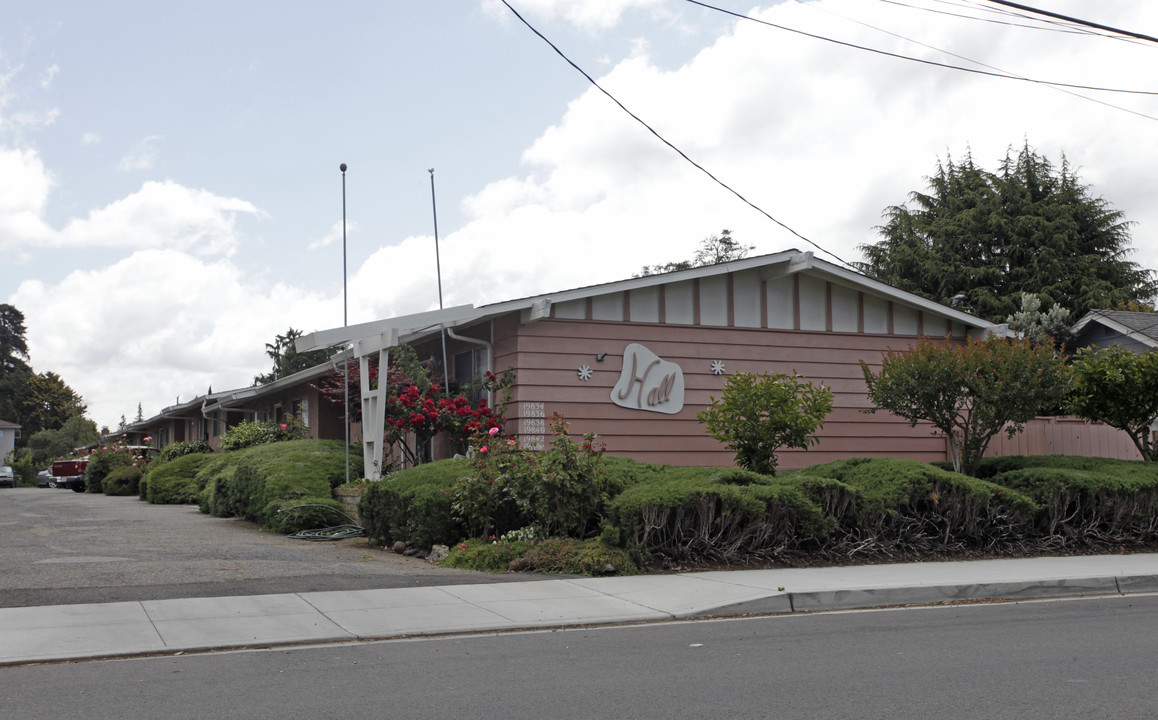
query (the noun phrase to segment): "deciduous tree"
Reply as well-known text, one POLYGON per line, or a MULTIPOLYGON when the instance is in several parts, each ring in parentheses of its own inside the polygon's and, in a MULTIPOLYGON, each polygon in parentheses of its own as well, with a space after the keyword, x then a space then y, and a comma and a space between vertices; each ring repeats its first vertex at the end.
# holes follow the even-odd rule
POLYGON ((1012 437, 1044 408, 1053 407, 1066 396, 1066 375, 1064 357, 1048 344, 1035 344, 1026 339, 1008 339, 992 336, 984 340, 969 339, 965 346, 922 338, 916 346, 904 352, 889 351, 883 358, 881 370, 874 374, 865 362, 861 362, 869 399, 877 409, 887 410, 907 420, 914 426, 920 421, 928 421, 948 439, 954 470, 972 475, 991 439, 1003 429, 1012 437))
POLYGON ((1072 365, 1073 385, 1067 404, 1069 411, 1086 419, 1103 422, 1126 432, 1146 461, 1154 461, 1154 449, 1151 437, 1151 428, 1158 418, 1158 351, 1137 353, 1116 344, 1107 349, 1086 348, 1079 351, 1072 365))
POLYGON ((634 277, 642 277, 720 263, 744 258, 756 246, 752 245, 743 246, 731 236, 730 230, 724 228, 719 235, 712 235, 701 241, 700 247, 691 260, 671 262, 661 265, 646 266, 634 277))

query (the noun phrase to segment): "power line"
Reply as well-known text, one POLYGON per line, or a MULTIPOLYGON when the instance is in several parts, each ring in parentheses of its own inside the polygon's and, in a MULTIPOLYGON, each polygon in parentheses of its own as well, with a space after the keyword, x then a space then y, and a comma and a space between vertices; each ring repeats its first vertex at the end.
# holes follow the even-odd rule
MULTIPOLYGON (((826 9, 824 11, 868 28, 965 61, 996 71, 1011 79, 1027 79, 999 68, 972 59, 913 39, 837 13, 826 9)), ((1048 84, 1044 87, 1084 100, 1098 104, 1147 119, 1158 121, 1158 117, 1153 116, 1105 101, 1080 94, 1064 87, 1048 84)), ((920 10, 928 9, 889 0, 881 0, 884 2, 920 10)), ((801 4, 819 10, 816 6, 801 0, 795 0, 801 4)), ((1082 34, 1088 34, 1100 37, 1113 37, 1099 34, 1082 31, 1082 34)), ((747 18, 755 22, 765 22, 752 18, 747 18)), ((1125 41, 1127 38, 1114 38, 1125 41)), ((993 10, 997 12, 1008 12, 1004 11, 993 10)))
POLYGON ((1158 91, 1150 91, 1112 88, 1065 83, 1035 79, 1001 72, 994 72, 952 65, 935 61, 912 57, 842 41, 792 28, 756 18, 696 0, 684 0, 689 3, 735 17, 826 42, 881 55, 937 67, 1004 79, 1016 80, 1054 87, 1153 96, 1158 96, 1158 91))
POLYGON ((987 17, 916 5, 898 0, 878 0, 883 3, 925 12, 1015 28, 1075 35, 1082 35, 1127 41, 1124 37, 1095 32, 1089 29, 1077 28, 1060 23, 1047 23, 1043 26, 1042 21, 1025 14, 997 8, 977 7, 975 3, 952 2, 948 0, 931 0, 937 4, 954 8, 973 9, 1010 18, 1023 19, 1031 22, 1013 22, 1009 20, 987 17))
POLYGON ((1158 43, 1158 38, 1144 34, 1112 27, 1076 18, 1005 0, 986 0, 989 2, 1049 17, 1084 26, 1107 31, 1117 34, 1158 43))
POLYGON ((503 4, 529 29, 549 46, 565 61, 585 78, 593 86, 618 106, 623 111, 686 161, 706 175, 713 181, 752 208, 796 237, 832 257, 845 266, 855 269, 853 265, 798 232, 774 217, 718 178, 661 135, 645 121, 632 112, 573 61, 532 25, 505 0, 502 0, 503 4))

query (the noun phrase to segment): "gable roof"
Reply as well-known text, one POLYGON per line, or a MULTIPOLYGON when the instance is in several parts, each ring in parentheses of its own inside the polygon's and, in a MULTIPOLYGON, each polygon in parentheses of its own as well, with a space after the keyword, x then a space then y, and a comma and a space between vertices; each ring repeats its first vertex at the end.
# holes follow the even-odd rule
POLYGON ((1073 333, 1079 334, 1092 323, 1103 326, 1124 336, 1151 347, 1158 347, 1158 313, 1151 313, 1109 310, 1091 310, 1072 326, 1073 333))
POLYGON ((862 274, 814 257, 812 253, 793 249, 783 252, 560 291, 479 306, 463 305, 447 309, 407 315, 311 333, 296 339, 296 348, 300 353, 346 342, 355 342, 354 354, 360 356, 377 349, 394 346, 400 340, 413 340, 444 327, 456 327, 514 312, 525 312, 528 320, 549 317, 552 305, 574 300, 750 270, 759 270, 771 278, 806 272, 843 285, 862 290, 932 313, 981 331, 997 331, 1001 327, 983 319, 891 286, 862 274))

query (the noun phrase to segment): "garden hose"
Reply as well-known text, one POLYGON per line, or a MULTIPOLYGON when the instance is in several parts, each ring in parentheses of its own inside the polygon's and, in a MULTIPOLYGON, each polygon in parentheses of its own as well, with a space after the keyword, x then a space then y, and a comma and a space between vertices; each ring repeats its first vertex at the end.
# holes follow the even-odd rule
POLYGON ((303 504, 280 509, 278 513, 305 507, 317 507, 324 508, 339 514, 351 522, 347 524, 339 525, 315 529, 302 530, 287 536, 291 538, 311 540, 337 540, 365 536, 364 528, 356 523, 354 519, 337 509, 326 505, 316 504, 303 504))

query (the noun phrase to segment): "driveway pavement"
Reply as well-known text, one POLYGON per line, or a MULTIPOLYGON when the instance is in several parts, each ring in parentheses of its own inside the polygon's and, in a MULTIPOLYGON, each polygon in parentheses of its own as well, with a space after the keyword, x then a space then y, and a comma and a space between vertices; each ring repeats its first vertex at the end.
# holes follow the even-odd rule
POLYGON ((339 541, 303 541, 261 531, 248 521, 210 517, 191 505, 151 505, 136 499, 43 488, 0 489, 0 607, 9 607, 389 588, 523 581, 534 578, 522 575, 500 576, 445 568, 370 546, 364 538, 339 541))

